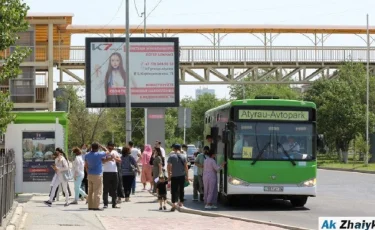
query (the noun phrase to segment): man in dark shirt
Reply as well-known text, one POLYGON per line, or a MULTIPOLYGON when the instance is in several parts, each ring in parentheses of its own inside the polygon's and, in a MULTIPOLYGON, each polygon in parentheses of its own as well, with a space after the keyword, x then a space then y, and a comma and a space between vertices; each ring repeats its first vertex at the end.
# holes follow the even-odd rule
POLYGON ((188 181, 188 170, 187 161, 185 156, 181 154, 181 145, 177 144, 172 145, 173 151, 170 155, 168 159, 168 165, 167 169, 168 173, 168 180, 171 181, 171 200, 173 204, 171 211, 175 211, 177 201, 179 205, 182 208, 184 199, 184 187, 185 181, 188 181))

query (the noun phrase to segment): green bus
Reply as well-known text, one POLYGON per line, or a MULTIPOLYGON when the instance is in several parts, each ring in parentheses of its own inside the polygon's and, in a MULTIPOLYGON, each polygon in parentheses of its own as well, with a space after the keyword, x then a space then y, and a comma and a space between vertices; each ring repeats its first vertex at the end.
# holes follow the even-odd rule
POLYGON ((280 199, 289 200, 294 207, 302 207, 306 204, 308 197, 316 197, 316 184, 317 166, 316 155, 318 147, 323 140, 321 135, 317 135, 316 118, 316 105, 312 102, 292 100, 284 100, 277 97, 268 96, 251 99, 237 100, 209 110, 205 114, 204 136, 211 135, 212 139, 211 143, 206 142, 216 154, 217 163, 228 162, 218 174, 219 197, 227 202, 237 196, 247 196, 251 198, 262 196, 273 199, 280 199))

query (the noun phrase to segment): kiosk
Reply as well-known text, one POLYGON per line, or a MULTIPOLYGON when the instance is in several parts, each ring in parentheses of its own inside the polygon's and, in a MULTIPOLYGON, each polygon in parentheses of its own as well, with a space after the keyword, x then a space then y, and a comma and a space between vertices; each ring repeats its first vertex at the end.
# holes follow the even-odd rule
POLYGON ((55 173, 51 166, 54 162, 52 155, 57 147, 61 147, 67 154, 68 140, 68 120, 66 112, 13 112, 16 116, 15 121, 8 125, 5 135, 5 149, 14 149, 16 165, 15 193, 49 193, 50 189, 50 184, 55 173))

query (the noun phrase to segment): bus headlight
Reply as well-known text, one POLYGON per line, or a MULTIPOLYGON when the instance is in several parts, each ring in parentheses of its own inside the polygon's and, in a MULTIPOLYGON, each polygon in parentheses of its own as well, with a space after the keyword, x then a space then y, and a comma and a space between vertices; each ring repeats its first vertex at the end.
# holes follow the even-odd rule
POLYGON ((233 185, 242 185, 247 186, 248 184, 248 183, 244 181, 237 178, 232 177, 228 177, 228 183, 229 183, 233 185))
POLYGON ((307 180, 299 184, 300 187, 312 187, 316 185, 316 178, 312 178, 312 179, 307 180))

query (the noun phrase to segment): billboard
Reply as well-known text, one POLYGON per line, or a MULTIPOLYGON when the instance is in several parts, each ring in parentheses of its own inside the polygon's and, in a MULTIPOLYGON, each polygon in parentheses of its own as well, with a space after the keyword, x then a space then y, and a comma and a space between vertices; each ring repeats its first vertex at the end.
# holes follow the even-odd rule
POLYGON ((126 45, 125 38, 100 38, 86 38, 86 54, 85 58, 86 66, 86 107, 93 108, 125 107, 125 102, 126 90, 125 86, 127 77, 130 77, 131 101, 132 107, 179 107, 179 49, 178 38, 130 38, 130 52, 129 57, 130 69, 128 74, 125 69, 126 45))
POLYGON ((40 182, 44 181, 51 182, 55 173, 55 172, 51 166, 55 163, 53 158, 53 154, 55 151, 55 132, 45 131, 40 131, 36 132, 22 132, 23 164, 23 182, 40 182))

